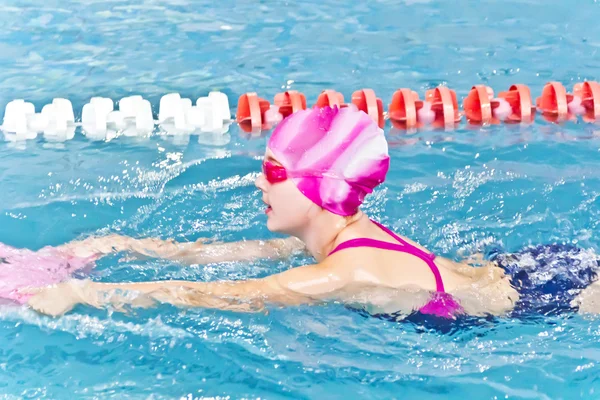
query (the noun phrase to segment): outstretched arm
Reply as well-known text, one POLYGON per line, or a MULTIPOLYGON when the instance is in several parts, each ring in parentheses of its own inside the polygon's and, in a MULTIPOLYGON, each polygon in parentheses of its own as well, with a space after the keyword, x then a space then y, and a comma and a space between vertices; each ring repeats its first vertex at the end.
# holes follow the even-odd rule
POLYGON ((293 268, 284 272, 259 279, 235 281, 201 282, 179 281, 165 281, 134 283, 99 283, 88 281, 68 281, 54 286, 24 291, 35 294, 28 302, 32 308, 42 313, 55 316, 67 312, 77 304, 85 304, 99 308, 111 305, 120 311, 125 305, 135 307, 147 307, 159 302, 182 306, 198 307, 242 311, 261 311, 267 303, 288 306, 314 303, 334 298, 337 292, 348 284, 348 276, 344 273, 340 273, 325 264, 293 268))
POLYGON ((109 235, 102 237, 92 237, 79 241, 74 241, 59 247, 59 249, 73 255, 85 257, 92 255, 103 255, 120 252, 127 252, 143 256, 170 259, 191 264, 205 264, 215 262, 238 261, 248 261, 267 258, 286 258, 296 251, 304 249, 304 245, 299 239, 292 237, 284 239, 256 240, 222 243, 205 244, 205 240, 199 240, 195 242, 177 242, 173 240, 164 240, 153 238, 140 239, 119 235, 109 235))
POLYGON ((221 243, 204 244, 199 242, 186 244, 176 243, 170 246, 166 246, 160 245, 158 248, 144 243, 139 243, 131 250, 147 255, 155 255, 163 258, 167 258, 190 264, 205 264, 217 262, 246 261, 250 261, 260 259, 282 259, 290 256, 293 252, 305 249, 304 243, 295 237, 290 237, 285 239, 255 240, 221 243))

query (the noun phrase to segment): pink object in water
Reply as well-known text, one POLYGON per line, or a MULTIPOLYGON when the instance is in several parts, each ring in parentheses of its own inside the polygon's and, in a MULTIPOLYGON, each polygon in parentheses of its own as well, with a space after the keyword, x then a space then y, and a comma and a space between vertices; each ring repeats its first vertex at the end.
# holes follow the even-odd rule
POLYGON ((82 258, 70 255, 52 247, 45 247, 36 252, 26 249, 19 249, 0 243, 0 299, 7 299, 22 304, 27 302, 31 295, 19 293, 19 289, 30 287, 40 287, 58 283, 67 279, 76 271, 81 270, 88 266, 92 266, 97 257, 82 258))
POLYGON ((264 118, 266 123, 271 126, 276 125, 282 121, 284 117, 280 112, 280 108, 278 106, 272 105, 271 105, 269 109, 264 113, 264 118))
POLYGON ((433 293, 431 298, 428 303, 419 309, 422 314, 433 315, 445 318, 455 318, 459 314, 464 314, 464 309, 460 304, 450 293, 437 291, 433 293))
POLYGON ((582 115, 586 113, 586 109, 582 104, 582 100, 581 98, 577 96, 573 96, 572 100, 567 104, 569 113, 570 113, 574 115, 582 115))
POLYGON ((432 106, 430 102, 426 101, 423 104, 422 108, 418 109, 417 111, 418 121, 425 125, 429 125, 433 123, 436 117, 436 113, 432 110, 432 106))
POLYGON ((494 108, 492 108, 493 117, 500 121, 505 121, 513 112, 509 102, 502 98, 495 99, 497 106, 494 108))

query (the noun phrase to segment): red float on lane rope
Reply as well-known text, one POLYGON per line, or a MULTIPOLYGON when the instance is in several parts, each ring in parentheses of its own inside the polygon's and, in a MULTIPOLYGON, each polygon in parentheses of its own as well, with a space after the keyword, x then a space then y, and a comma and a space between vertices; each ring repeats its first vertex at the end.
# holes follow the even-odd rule
POLYGON ((577 96, 581 98, 581 104, 585 107, 586 111, 583 117, 586 122, 595 122, 600 121, 600 86, 599 82, 589 81, 574 84, 573 95, 577 96))
POLYGON ((373 121, 377 123, 380 128, 384 128, 385 122, 383 112, 383 104, 382 100, 376 97, 375 92, 371 89, 364 89, 356 91, 352 94, 352 104, 356 105, 358 109, 366 113, 371 117, 373 121))
MULTIPOLYGON (((398 129, 405 129, 410 130, 419 127, 419 124, 417 118, 417 107, 416 102, 419 101, 419 97, 417 93, 407 88, 401 88, 394 93, 390 104, 388 108, 388 114, 393 126, 398 129)), ((421 108, 422 106, 422 102, 420 102, 421 108)))
POLYGON ((338 92, 334 90, 324 90, 319 96, 315 105, 318 107, 327 107, 327 106, 331 107, 336 106, 342 108, 348 106, 344 102, 344 98, 343 94, 338 92))
POLYGON ((457 99, 455 91, 443 86, 442 86, 426 91, 425 101, 431 102, 431 108, 435 113, 435 119, 432 125, 437 128, 454 129, 461 119, 460 112, 459 114, 457 99))
POLYGON ((494 117, 492 110, 492 105, 493 91, 490 87, 483 85, 474 85, 468 95, 463 102, 463 107, 467 120, 471 123, 476 123, 487 124, 496 123, 500 122, 494 117))
POLYGON ((508 91, 499 93, 498 97, 507 101, 510 105, 512 109, 512 114, 509 115, 505 122, 510 123, 532 123, 537 109, 533 105, 529 87, 522 84, 515 84, 510 87, 508 91))
POLYGON ((546 120, 553 122, 563 122, 570 118, 568 107, 567 93, 565 87, 559 82, 549 82, 543 88, 541 96, 536 99, 536 105, 546 120))
POLYGON ((269 101, 258 97, 256 93, 252 92, 241 95, 238 101, 238 105, 236 115, 236 119, 241 129, 246 132, 255 132, 266 128, 265 124, 264 113, 271 108, 269 101))
POLYGON ((294 90, 290 90, 285 92, 276 94, 274 100, 274 104, 279 107, 279 112, 282 114, 283 118, 287 118, 290 115, 298 111, 306 109, 306 99, 305 95, 300 92, 294 90))

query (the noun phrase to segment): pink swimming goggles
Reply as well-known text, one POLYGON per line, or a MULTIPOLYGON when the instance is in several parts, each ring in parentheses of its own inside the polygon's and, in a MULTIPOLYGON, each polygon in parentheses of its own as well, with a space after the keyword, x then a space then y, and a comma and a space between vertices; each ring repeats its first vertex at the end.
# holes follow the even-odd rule
POLYGON ((265 177, 267 181, 271 184, 279 183, 284 181, 288 179, 286 170, 284 166, 274 164, 270 161, 265 160, 262 165, 262 170, 265 177))

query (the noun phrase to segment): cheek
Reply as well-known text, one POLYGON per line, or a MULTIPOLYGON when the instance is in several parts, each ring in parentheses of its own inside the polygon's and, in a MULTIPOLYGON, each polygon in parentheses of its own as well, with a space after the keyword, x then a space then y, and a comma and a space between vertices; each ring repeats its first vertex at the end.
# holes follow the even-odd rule
POLYGON ((307 214, 313 203, 301 193, 292 182, 284 182, 280 186, 271 188, 269 197, 272 204, 279 214, 283 214, 292 219, 302 218, 307 214))
POLYGON ((275 185, 270 188, 268 196, 273 209, 273 213, 268 219, 267 226, 269 230, 286 234, 295 235, 310 223, 310 212, 315 205, 299 191, 293 183, 284 182, 280 185, 275 185))

